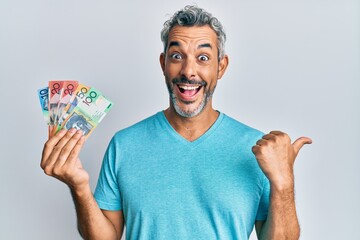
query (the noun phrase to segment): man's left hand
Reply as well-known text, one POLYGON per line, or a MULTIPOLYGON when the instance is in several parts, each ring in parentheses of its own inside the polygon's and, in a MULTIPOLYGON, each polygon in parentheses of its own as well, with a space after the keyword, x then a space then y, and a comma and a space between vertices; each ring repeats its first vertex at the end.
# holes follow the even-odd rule
POLYGON ((257 141, 255 146, 253 146, 252 150, 257 160, 260 167, 269 180, 273 187, 278 187, 276 188, 283 189, 293 186, 293 168, 296 156, 304 144, 312 144, 312 139, 305 137, 301 137, 297 139, 294 143, 291 143, 290 137, 285 133, 278 131, 272 131, 268 134, 264 135, 261 139, 257 141))

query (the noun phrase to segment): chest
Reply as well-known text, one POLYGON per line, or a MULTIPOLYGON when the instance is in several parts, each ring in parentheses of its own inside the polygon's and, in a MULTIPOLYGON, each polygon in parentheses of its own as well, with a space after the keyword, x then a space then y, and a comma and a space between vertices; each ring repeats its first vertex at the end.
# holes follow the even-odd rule
POLYGON ((258 205, 262 189, 262 179, 256 161, 248 151, 240 148, 234 149, 224 149, 220 148, 186 149, 146 148, 146 151, 139 151, 128 156, 123 160, 118 175, 124 213, 136 214, 141 213, 155 217, 164 214, 175 214, 179 212, 191 212, 216 211, 212 214, 234 214, 251 215, 258 205))

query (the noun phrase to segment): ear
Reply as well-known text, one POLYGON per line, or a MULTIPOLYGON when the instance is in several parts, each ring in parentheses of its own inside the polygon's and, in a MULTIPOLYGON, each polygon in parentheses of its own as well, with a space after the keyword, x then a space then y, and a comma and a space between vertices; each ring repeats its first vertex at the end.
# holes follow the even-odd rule
POLYGON ((160 64, 164 75, 165 67, 165 54, 163 53, 161 53, 159 58, 160 64))
POLYGON ((221 79, 225 72, 227 68, 229 61, 228 55, 226 55, 219 61, 218 74, 218 79, 221 79))

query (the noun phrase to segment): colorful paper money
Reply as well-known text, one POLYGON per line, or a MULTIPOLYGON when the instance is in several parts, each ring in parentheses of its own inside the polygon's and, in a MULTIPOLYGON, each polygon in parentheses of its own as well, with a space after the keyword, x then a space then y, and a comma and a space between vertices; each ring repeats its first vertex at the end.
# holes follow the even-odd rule
POLYGON ((49 125, 56 125, 58 105, 60 100, 62 86, 63 86, 64 81, 49 81, 49 125))
POLYGON ((62 125, 62 128, 69 130, 69 129, 74 128, 80 130, 82 130, 84 135, 88 137, 98 125, 112 107, 113 103, 99 92, 99 91, 92 87, 87 93, 83 99, 78 103, 74 110, 67 118, 62 125))
POLYGON ((59 100, 56 119, 55 123, 60 126, 62 122, 60 122, 62 118, 62 115, 65 114, 64 110, 70 101, 70 100, 74 94, 74 90, 75 92, 78 85, 78 82, 76 81, 65 81, 61 90, 60 100, 59 100))
POLYGON ((40 104, 42 111, 44 119, 45 120, 48 125, 49 123, 49 113, 48 109, 49 101, 49 97, 48 95, 49 89, 50 88, 46 87, 38 90, 38 95, 40 102, 40 104))
POLYGON ((83 130, 83 133, 87 138, 101 121, 112 107, 113 103, 97 90, 84 85, 72 80, 54 80, 49 82, 49 86, 38 90, 38 95, 43 115, 45 120, 49 126, 49 137, 53 136, 58 131, 63 128, 68 130, 72 128, 83 130))
POLYGON ((83 99, 90 88, 91 87, 86 86, 82 84, 78 84, 78 86, 75 92, 75 94, 73 94, 66 107, 65 108, 60 120, 59 122, 60 126, 68 116, 72 113, 74 109, 81 100, 83 99))

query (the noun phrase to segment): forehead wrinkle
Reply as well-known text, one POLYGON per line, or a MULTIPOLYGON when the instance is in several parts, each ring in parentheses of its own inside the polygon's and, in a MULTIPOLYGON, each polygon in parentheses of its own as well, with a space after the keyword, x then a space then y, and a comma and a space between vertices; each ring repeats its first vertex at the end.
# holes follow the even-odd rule
POLYGON ((213 49, 214 45, 217 45, 217 39, 216 34, 210 27, 206 26, 196 27, 192 27, 176 26, 169 32, 169 48, 172 46, 177 46, 182 48, 186 48, 192 46, 196 49, 207 48, 213 49))

